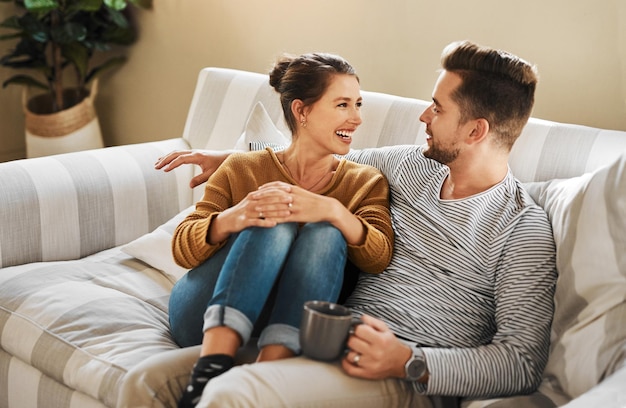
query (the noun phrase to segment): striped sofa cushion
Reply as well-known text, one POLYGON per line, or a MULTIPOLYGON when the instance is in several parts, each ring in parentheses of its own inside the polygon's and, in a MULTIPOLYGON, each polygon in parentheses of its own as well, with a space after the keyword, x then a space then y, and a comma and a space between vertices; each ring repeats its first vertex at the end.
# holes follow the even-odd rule
POLYGON ((8 353, 13 359, 2 358, 6 368, 0 362, 0 406, 22 407, 47 406, 67 407, 78 406, 72 397, 98 400, 108 407, 116 407, 128 371, 154 355, 178 349, 168 330, 167 304, 173 283, 163 274, 114 248, 79 260, 35 263, 4 268, 0 272, 0 348, 4 358, 8 353), (32 392, 26 394, 9 373, 19 373, 27 378, 37 377, 35 369, 43 375, 42 380, 28 384, 32 392), (24 370, 23 363, 30 365, 34 370, 24 370))
POLYGON ((0 262, 0 268, 33 262, 78 259, 108 248, 118 246, 149 232, 192 203, 192 191, 187 187, 193 171, 188 165, 170 173, 156 172, 152 166, 158 157, 172 150, 188 148, 187 142, 180 138, 160 142, 132 145, 9 162, 0 164, 0 262))

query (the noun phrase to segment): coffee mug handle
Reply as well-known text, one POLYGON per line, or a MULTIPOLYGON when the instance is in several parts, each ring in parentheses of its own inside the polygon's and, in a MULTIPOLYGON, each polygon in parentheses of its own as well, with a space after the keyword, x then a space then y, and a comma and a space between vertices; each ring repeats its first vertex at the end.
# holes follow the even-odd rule
POLYGON ((349 335, 351 335, 354 333, 355 327, 361 324, 365 324, 364 323, 361 318, 359 318, 353 317, 351 323, 351 327, 349 331, 349 335))

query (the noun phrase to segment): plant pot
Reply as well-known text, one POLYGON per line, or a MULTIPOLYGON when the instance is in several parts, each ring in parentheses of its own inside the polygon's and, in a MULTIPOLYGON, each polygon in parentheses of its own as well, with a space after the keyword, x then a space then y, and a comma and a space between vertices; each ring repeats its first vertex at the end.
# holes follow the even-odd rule
POLYGON ((93 82, 90 92, 86 95, 75 89, 64 90, 64 99, 68 108, 58 112, 50 113, 52 104, 50 93, 34 96, 27 101, 27 90, 24 91, 23 104, 25 119, 26 149, 28 158, 99 148, 104 146, 101 132, 96 112, 93 104, 97 91, 97 81, 93 82))

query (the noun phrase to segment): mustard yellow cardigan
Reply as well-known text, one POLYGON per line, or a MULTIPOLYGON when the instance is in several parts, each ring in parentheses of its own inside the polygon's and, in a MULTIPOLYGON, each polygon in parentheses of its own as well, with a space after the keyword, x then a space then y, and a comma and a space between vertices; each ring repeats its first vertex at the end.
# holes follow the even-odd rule
MULTIPOLYGON (((176 229, 173 236, 172 249, 175 262, 185 268, 193 268, 201 264, 223 246, 224 242, 213 245, 207 242, 208 232, 212 221, 216 215, 241 201, 250 192, 269 181, 282 181, 292 184, 297 184, 284 169, 272 149, 268 148, 262 151, 231 154, 207 182, 203 199, 196 204, 196 210, 185 218, 176 229)), ((389 209, 389 188, 387 180, 378 169, 342 159, 332 179, 320 194, 335 198, 360 219, 367 231, 365 242, 361 245, 348 247, 348 257, 360 270, 370 273, 381 273, 390 262, 394 240, 389 209)))

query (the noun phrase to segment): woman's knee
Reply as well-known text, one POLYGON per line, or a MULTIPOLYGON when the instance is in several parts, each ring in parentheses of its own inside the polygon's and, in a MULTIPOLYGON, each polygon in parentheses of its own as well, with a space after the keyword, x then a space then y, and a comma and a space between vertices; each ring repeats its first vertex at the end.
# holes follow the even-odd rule
POLYGON ((244 230, 239 233, 239 236, 244 236, 248 239, 260 239, 266 242, 271 243, 292 242, 297 232, 297 223, 282 223, 270 228, 256 227, 251 227, 244 230))
POLYGON ((301 228, 300 235, 303 238, 309 240, 313 243, 318 243, 316 244, 325 243, 327 246, 332 247, 340 246, 339 247, 347 246, 344 236, 340 230, 328 222, 321 222, 317 223, 307 223, 301 228))
MULTIPOLYGON (((320 223, 309 223, 304 225, 299 233, 297 245, 298 251, 308 253, 307 259, 321 259, 319 260, 337 259, 341 262, 347 258, 347 243, 341 231, 329 223, 324 222, 320 223)), ((341 268, 345 267, 342 263, 341 268)))

